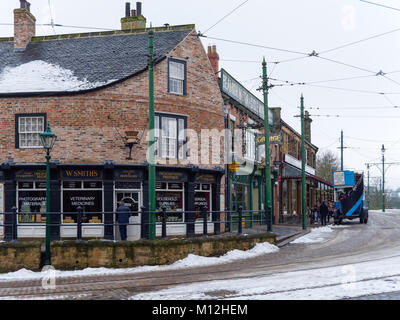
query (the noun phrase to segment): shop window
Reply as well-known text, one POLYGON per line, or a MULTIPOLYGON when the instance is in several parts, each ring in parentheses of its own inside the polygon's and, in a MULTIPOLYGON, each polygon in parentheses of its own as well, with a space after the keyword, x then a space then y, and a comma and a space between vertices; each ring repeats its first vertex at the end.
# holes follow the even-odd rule
POLYGON ((196 184, 195 187, 195 220, 198 221, 203 221, 202 208, 204 206, 206 206, 208 214, 207 220, 211 222, 211 215, 210 211, 212 210, 211 203, 211 185, 209 184, 196 184))
POLYGON ((16 140, 15 138, 16 148, 24 149, 37 148, 42 148, 41 140, 39 135, 44 132, 46 123, 46 114, 17 114, 15 120, 15 132, 16 140))
POLYGON ((168 92, 171 93, 181 95, 186 95, 186 62, 184 61, 179 60, 170 58, 168 62, 168 75, 169 79, 168 84, 168 92))
POLYGON ((76 214, 78 206, 84 208, 85 213, 82 219, 82 223, 102 223, 103 199, 103 185, 101 181, 64 181, 62 193, 63 201, 63 223, 76 223, 77 216, 76 214))
POLYGON ((156 210, 158 211, 157 216, 157 221, 160 222, 162 221, 162 216, 161 212, 164 205, 168 211, 167 222, 183 222, 184 196, 184 188, 183 183, 162 183, 158 182, 156 185, 156 210))
POLYGON ((186 117, 170 115, 157 114, 155 117, 155 155, 160 158, 181 159, 186 159, 186 117))
POLYGON ((255 133, 251 130, 246 130, 245 134, 246 140, 246 151, 245 156, 249 159, 255 160, 256 150, 256 142, 255 133))
POLYGON ((46 182, 18 182, 18 213, 19 211, 18 219, 18 223, 24 224, 33 223, 46 223, 46 182))

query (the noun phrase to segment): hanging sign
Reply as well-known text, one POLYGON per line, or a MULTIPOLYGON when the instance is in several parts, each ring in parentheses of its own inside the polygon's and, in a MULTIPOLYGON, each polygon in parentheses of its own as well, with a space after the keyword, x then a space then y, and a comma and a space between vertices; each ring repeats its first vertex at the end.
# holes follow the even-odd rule
MULTIPOLYGON (((270 136, 270 144, 276 144, 281 145, 282 143, 282 135, 280 132, 279 134, 271 135, 270 136)), ((265 135, 261 134, 259 135, 257 135, 257 145, 264 145, 265 143, 265 135)))

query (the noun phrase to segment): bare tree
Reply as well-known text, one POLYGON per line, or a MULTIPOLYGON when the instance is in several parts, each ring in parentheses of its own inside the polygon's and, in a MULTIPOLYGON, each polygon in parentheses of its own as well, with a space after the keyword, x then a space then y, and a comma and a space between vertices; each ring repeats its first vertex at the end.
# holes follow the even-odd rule
POLYGON ((317 176, 318 176, 331 183, 332 183, 332 172, 340 170, 340 166, 338 158, 334 153, 329 150, 328 150, 323 153, 322 154, 317 156, 317 163, 316 170, 317 176))

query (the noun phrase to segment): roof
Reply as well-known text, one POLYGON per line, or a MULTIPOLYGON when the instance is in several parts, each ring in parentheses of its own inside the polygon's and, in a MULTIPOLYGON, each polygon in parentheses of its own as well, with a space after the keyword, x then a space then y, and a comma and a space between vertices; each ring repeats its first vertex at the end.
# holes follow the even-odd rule
MULTIPOLYGON (((141 30, 141 32, 127 33, 119 31, 40 37, 34 37, 24 51, 14 50, 13 38, 6 38, 0 39, 0 96, 41 95, 54 93, 79 92, 97 89, 131 77, 147 69, 148 37, 146 30, 141 30)), ((168 29, 156 28, 154 35, 154 50, 157 62, 163 60, 194 28, 194 24, 185 26, 172 27, 168 29)))

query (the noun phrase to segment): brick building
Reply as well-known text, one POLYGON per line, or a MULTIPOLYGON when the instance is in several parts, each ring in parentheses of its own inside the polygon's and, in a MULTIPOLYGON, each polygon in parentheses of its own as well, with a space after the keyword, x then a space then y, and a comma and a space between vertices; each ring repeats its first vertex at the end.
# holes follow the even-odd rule
MULTIPOLYGON (((236 172, 227 172, 225 183, 228 190, 227 194, 226 207, 234 211, 240 206, 245 210, 252 210, 257 211, 264 210, 265 192, 265 173, 264 166, 265 162, 264 113, 264 104, 224 69, 219 69, 219 56, 215 46, 210 46, 207 51, 215 73, 219 75, 220 88, 227 110, 227 119, 225 126, 229 131, 229 162, 237 162, 241 165, 236 172)), ((288 125, 281 117, 281 108, 275 107, 269 107, 269 114, 271 181, 273 223, 288 222, 300 218, 301 206, 301 135, 288 125)), ((308 210, 322 200, 332 201, 332 184, 316 176, 316 156, 319 148, 311 143, 311 126, 312 120, 306 111, 305 122, 305 133, 307 196, 307 206, 308 210)))
MULTIPOLYGON (((52 151, 51 180, 51 211, 61 213, 52 216, 51 223, 62 223, 61 227, 53 226, 51 232, 53 239, 76 236, 76 210, 79 205, 85 206, 86 216, 83 232, 83 237, 101 237, 112 239, 119 234, 112 226, 103 226, 95 223, 113 223, 113 217, 101 213, 115 210, 117 201, 124 199, 137 211, 148 206, 147 168, 148 98, 148 31, 140 2, 133 11, 127 3, 125 17, 121 19, 121 30, 117 31, 35 37, 35 20, 26 1, 21 0, 21 8, 14 10, 15 28, 14 37, 0 39, 0 191, 4 201, 3 211, 10 212, 15 205, 20 213, 18 220, 18 237, 43 237, 45 232, 45 179, 44 152, 40 145, 39 136, 49 122, 58 139, 52 151)), ((220 210, 224 192, 223 181, 223 149, 217 154, 209 152, 212 147, 203 142, 201 147, 191 143, 187 130, 200 137, 203 129, 224 130, 223 102, 212 67, 193 25, 171 26, 153 28, 156 54, 155 85, 157 184, 157 207, 167 203, 168 209, 177 212, 169 217, 170 221, 190 222, 197 218, 193 215, 182 211, 197 211, 203 203, 211 210, 220 210)), ((128 231, 129 240, 147 236, 146 228, 132 227, 128 231)), ((170 225, 169 234, 185 234, 187 228, 183 225, 170 225)), ((210 230, 218 225, 211 223, 220 217, 209 216, 210 230)), ((144 219, 139 212, 132 221, 137 224, 144 219)), ((5 233, 9 238, 11 230, 6 228, 5 233)))

